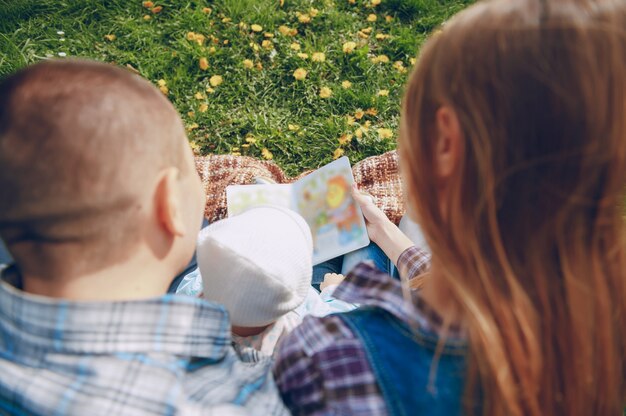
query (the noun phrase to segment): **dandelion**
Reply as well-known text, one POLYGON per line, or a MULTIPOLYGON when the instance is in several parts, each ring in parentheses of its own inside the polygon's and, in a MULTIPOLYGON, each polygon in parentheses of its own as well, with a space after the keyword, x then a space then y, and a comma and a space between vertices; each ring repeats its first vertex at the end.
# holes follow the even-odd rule
POLYGON ((209 82, 212 87, 216 87, 222 84, 223 80, 222 76, 218 75, 214 75, 210 78, 209 82))
POLYGON ((416 61, 416 59, 414 58, 410 58, 409 62, 410 62, 411 65, 415 65, 416 61))
POLYGON ((261 32, 263 29, 264 28, 260 25, 256 24, 252 24, 250 27, 252 31, 257 32, 261 32))
POLYGON ((315 8, 311 8, 309 11, 310 16, 312 17, 316 17, 318 15, 319 11, 319 10, 315 8))
POLYGON ((362 128, 358 128, 355 132, 354 134, 358 140, 362 139, 363 138, 364 130, 362 128))
POLYGON ((262 43, 262 47, 266 49, 273 49, 273 45, 272 41, 268 40, 263 40, 262 43))
POLYGON ((311 57, 312 61, 319 62, 324 62, 326 59, 325 54, 321 52, 314 52, 311 57))
POLYGON ((302 59, 308 59, 309 57, 310 56, 306 53, 298 53, 297 56, 302 59))
POLYGON ((204 7, 202 10, 202 12, 206 14, 210 14, 212 13, 212 9, 209 7, 204 7))
POLYGON ((365 39, 369 38, 369 34, 364 32, 361 30, 357 32, 358 37, 364 39, 365 39))
POLYGON ((381 2, 381 0, 371 0, 371 5, 374 7, 380 4, 381 2))
POLYGON ((159 86, 159 90, 165 95, 167 95, 169 92, 169 90, 167 86, 163 85, 161 86, 159 86))
POLYGON ((404 66, 403 62, 401 61, 396 61, 395 63, 394 61, 393 67, 401 73, 405 73, 407 70, 404 66))
POLYGON ((271 33, 266 32, 265 34, 264 32, 264 37, 270 39, 274 37, 274 35, 275 34, 271 33))
POLYGON ((372 27, 367 27, 363 29, 361 29, 361 32, 368 34, 371 34, 372 30, 373 30, 372 27))
POLYGON ((157 14, 161 12, 163 8, 162 6, 156 6, 151 9, 151 11, 153 14, 157 14))
POLYGON ((353 135, 348 133, 341 136, 338 140, 340 145, 344 145, 350 142, 353 137, 353 135))
POLYGON ((347 41, 349 42, 345 42, 342 47, 344 53, 348 54, 353 52, 356 49, 357 45, 356 43, 352 41, 347 41))
POLYGON ((383 97, 387 97, 389 94, 389 90, 383 89, 382 89, 378 91, 377 95, 383 97))
POLYGON ((224 23, 228 23, 232 21, 232 19, 227 17, 225 17, 221 20, 223 24, 224 23))
POLYGON ((261 152, 263 158, 267 160, 269 160, 273 159, 273 154, 267 148, 263 148, 261 152))
POLYGON ((387 15, 385 16, 385 20, 387 23, 391 23, 393 21, 393 17, 389 15, 387 15))
POLYGON ((281 25, 278 29, 279 32, 284 36, 295 36, 298 32, 298 30, 294 28, 291 28, 287 26, 283 25, 281 25))
POLYGON ((341 85, 344 89, 348 89, 352 87, 352 83, 350 81, 346 80, 344 80, 341 85))
POLYGON ((387 55, 377 55, 379 56, 372 57, 371 60, 374 63, 387 63, 391 61, 387 55))
POLYGON ((291 43, 290 48, 291 49, 295 51, 297 51, 301 50, 301 45, 299 43, 295 42, 293 43, 291 43))
POLYGON ((299 125, 292 124, 288 124, 288 130, 291 131, 297 131, 301 128, 300 127, 299 125))
POLYGON ((205 57, 203 57, 199 59, 199 66, 201 70, 207 70, 209 67, 208 59, 205 57))
POLYGON ((198 92, 194 94, 194 97, 198 100, 202 100, 206 98, 201 92, 198 92))
POLYGON ((255 66, 257 70, 262 70, 263 68, 263 66, 261 62, 257 62, 255 66))
POLYGON ((194 111, 190 111, 187 113, 188 117, 193 118, 195 117, 195 113, 194 111))
POLYGON ((393 133, 391 129, 383 128, 379 128, 377 131, 378 135, 380 139, 388 139, 393 137, 393 133))
POLYGON ((298 17, 299 22, 301 23, 305 23, 305 24, 310 22, 311 20, 311 16, 307 14, 300 14, 298 17))
POLYGON ((108 34, 103 36, 107 40, 112 42, 113 41, 116 39, 116 35, 114 34, 108 34))
POLYGON ((144 8, 146 8, 150 9, 150 8, 154 7, 154 3, 151 1, 144 1, 142 4, 144 8))
POLYGON ((247 31, 248 29, 248 25, 244 22, 240 22, 238 25, 241 30, 243 31, 247 31))
POLYGON ((355 124, 355 117, 351 116, 352 115, 347 115, 346 118, 346 122, 348 126, 351 126, 355 124))
POLYGON ((245 140, 248 144, 255 144, 256 142, 256 138, 255 138, 251 135, 250 135, 246 137, 245 140))
POLYGON ((244 59, 246 60, 243 60, 243 64, 244 68, 248 69, 252 69, 254 65, 252 60, 248 59, 244 59))
POLYGON ((149 15, 145 15, 144 14, 143 19, 147 21, 148 19, 149 21, 152 17, 149 15))
POLYGON ((319 94, 320 98, 326 99, 331 97, 332 95, 332 91, 330 88, 326 87, 322 87, 320 90, 319 94))
POLYGON ((201 104, 198 109, 199 112, 204 113, 208 110, 208 104, 204 103, 205 104, 201 104))
POLYGON ((227 39, 223 41, 224 46, 225 45, 229 44, 229 39, 228 41, 227 39))
POLYGON ((199 153, 201 149, 197 142, 193 141, 190 141, 190 146, 192 149, 195 155, 199 153))
POLYGON ((198 128, 200 126, 196 123, 193 123, 187 127, 187 131, 189 131, 189 132, 193 130, 198 128))
POLYGON ((254 51, 257 51, 261 48, 255 43, 251 42, 250 45, 254 51))
POLYGON ((212 47, 209 48, 209 53, 211 54, 215 54, 216 52, 216 48, 212 46, 212 47))
POLYGON ((206 90, 207 93, 213 94, 216 91, 213 88, 209 87, 207 87, 206 90))
POLYGON ((333 153, 333 159, 335 160, 339 158, 345 154, 344 149, 340 148, 337 148, 333 153))
POLYGON ((196 36, 195 32, 188 32, 186 36, 187 40, 191 40, 189 41, 195 40, 195 36, 196 36))
POLYGON ((166 86, 167 84, 165 80, 163 79, 159 79, 157 82, 158 86, 166 86))
POLYGON ((371 108, 367 110, 366 109, 365 114, 372 116, 376 116, 378 114, 378 110, 375 108, 371 108))
POLYGON ((354 117, 357 121, 358 120, 362 119, 365 114, 365 112, 363 110, 359 109, 355 112, 354 117))
POLYGON ((367 21, 370 22, 375 22, 377 20, 377 16, 374 14, 369 14, 367 17, 367 21))
POLYGON ((298 68, 294 71, 293 75, 296 80, 303 80, 305 79, 307 75, 307 71, 303 68, 298 68))
POLYGON ((375 37, 378 40, 384 40, 390 37, 390 35, 381 33, 377 33, 375 37))

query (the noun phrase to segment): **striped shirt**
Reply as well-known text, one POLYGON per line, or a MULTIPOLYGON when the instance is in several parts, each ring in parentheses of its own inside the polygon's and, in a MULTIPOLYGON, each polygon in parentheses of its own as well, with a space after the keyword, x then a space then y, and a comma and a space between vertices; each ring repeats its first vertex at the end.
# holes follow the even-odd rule
MULTIPOLYGON (((360 340, 337 314, 322 318, 307 317, 279 346, 274 373, 277 384, 287 407, 295 414, 322 414, 385 415, 388 411, 360 340)), ((441 329, 442 322, 438 314, 414 293, 412 304, 404 300, 400 283, 365 262, 355 268, 333 294, 343 301, 382 308, 409 325, 436 332, 441 329)), ((398 261, 398 269, 402 275, 415 278, 426 270, 430 263, 430 254, 413 246, 402 253, 398 261)), ((450 338, 463 336, 459 328, 450 328, 448 332, 450 338)))
POLYGON ((75 302, 32 295, 19 291, 19 277, 14 270, 6 269, 2 275, 0 286, 0 414, 77 415, 110 415, 284 414, 286 410, 279 397, 269 371, 270 361, 255 354, 238 354, 231 345, 229 316, 222 306, 188 296, 170 295, 146 300, 107 302, 75 302))

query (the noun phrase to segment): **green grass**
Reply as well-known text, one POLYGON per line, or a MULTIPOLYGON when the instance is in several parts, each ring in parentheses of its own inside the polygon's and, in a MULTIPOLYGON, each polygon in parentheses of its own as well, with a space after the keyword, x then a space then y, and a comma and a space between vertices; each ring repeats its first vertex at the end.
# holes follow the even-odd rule
POLYGON ((241 153, 261 158, 265 148, 290 175, 321 166, 343 151, 354 162, 368 156, 382 153, 395 147, 402 90, 418 48, 432 30, 452 15, 468 5, 473 0, 384 0, 374 7, 369 0, 356 0, 354 5, 347 0, 286 0, 281 7, 279 0, 153 1, 163 10, 155 15, 138 0, 113 0, 98 2, 83 0, 0 0, 0 77, 38 60, 64 53, 69 57, 86 57, 132 67, 153 83, 166 82, 167 96, 183 116, 191 143, 198 153, 241 153), (206 91, 213 75, 220 75, 224 81, 211 93, 206 91), (350 40, 358 44, 353 53, 345 54, 341 45, 350 40), (297 81, 292 74, 300 67, 309 72, 304 80, 297 81), (295 36, 283 35, 278 29, 282 25, 298 30, 295 36), (312 8, 318 11, 308 24, 299 21, 298 14, 315 14, 312 8), (325 62, 312 62, 311 55, 316 52, 325 53, 325 62), (202 44, 188 38, 189 32, 205 35, 202 44), (332 89, 331 98, 320 98, 321 87, 332 89), (203 57, 208 59, 209 68, 202 71, 198 62, 203 57), (385 55, 390 62, 372 62, 372 58, 385 55), (256 67, 247 70, 242 62, 250 59, 256 67), (258 33, 251 30, 252 23, 264 28, 258 33), (291 49, 291 43, 299 43, 301 51, 291 49), (342 81, 351 81, 349 90, 342 87, 342 81), (270 42, 270 48, 261 47, 263 39, 270 42), (298 58, 298 53, 308 53, 309 59, 298 58), (367 21, 369 14, 376 14, 376 21, 367 21), (372 28, 368 36, 359 31, 372 28), (360 110, 370 112, 359 119, 360 110), (389 92, 387 96, 378 95, 381 90, 389 92), (106 39, 105 35, 115 35, 113 40, 106 39))

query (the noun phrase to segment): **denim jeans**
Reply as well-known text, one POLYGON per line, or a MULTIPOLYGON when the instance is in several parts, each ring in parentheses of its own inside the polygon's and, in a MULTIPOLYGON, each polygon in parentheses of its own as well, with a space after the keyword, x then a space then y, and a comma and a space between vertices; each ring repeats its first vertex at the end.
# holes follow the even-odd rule
POLYGON ((5 246, 1 239, 0 240, 0 265, 3 264, 7 264, 12 262, 12 259, 5 246))

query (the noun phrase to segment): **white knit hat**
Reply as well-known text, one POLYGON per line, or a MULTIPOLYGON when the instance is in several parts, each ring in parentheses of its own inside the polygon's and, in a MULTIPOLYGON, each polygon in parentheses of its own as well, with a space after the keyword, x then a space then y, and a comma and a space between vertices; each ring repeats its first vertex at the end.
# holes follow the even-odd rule
POLYGON ((197 249, 197 259, 204 286, 203 290, 205 299, 223 304, 229 312, 233 325, 247 327, 263 326, 274 322, 283 315, 299 306, 304 300, 311 284, 313 247, 310 229, 304 219, 293 211, 275 206, 263 206, 250 209, 241 214, 214 223, 200 232, 197 249))

